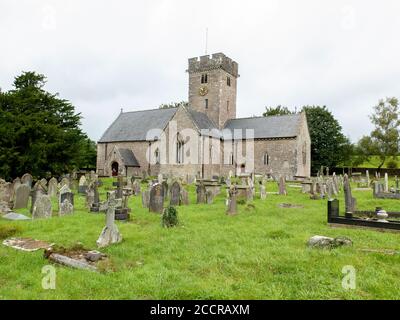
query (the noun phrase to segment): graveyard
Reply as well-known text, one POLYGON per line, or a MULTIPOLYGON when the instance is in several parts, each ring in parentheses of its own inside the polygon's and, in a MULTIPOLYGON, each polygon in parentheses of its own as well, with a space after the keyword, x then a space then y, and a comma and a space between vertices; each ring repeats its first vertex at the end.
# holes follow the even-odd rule
MULTIPOLYGON (((232 179, 231 184, 237 183, 237 189, 214 181, 196 183, 181 183, 177 199, 172 190, 174 182, 169 181, 170 191, 162 202, 158 201, 164 189, 149 191, 149 179, 137 179, 128 187, 120 188, 124 178, 99 178, 98 187, 94 193, 89 182, 75 181, 67 188, 59 181, 53 185, 42 180, 33 185, 29 203, 17 204, 12 211, 30 219, 16 221, 0 218, 0 241, 14 238, 33 239, 72 250, 79 247, 98 251, 107 258, 98 262, 95 268, 80 269, 57 263, 58 252, 52 253, 45 250, 24 251, 0 244, 0 299, 399 299, 400 271, 399 233, 365 228, 333 227, 328 225, 327 216, 328 197, 339 199, 340 212, 344 212, 347 205, 342 185, 335 196, 331 194, 321 199, 316 191, 303 193, 300 183, 270 179, 254 183, 254 194, 249 198, 239 200, 244 187, 241 181, 232 179), (306 244, 314 235, 351 238, 352 244, 328 249, 311 248, 306 244), (50 263, 56 268, 57 285, 55 290, 43 290, 42 285, 42 268, 50 263), (353 290, 344 290, 342 286, 342 267, 352 265, 357 270, 357 287, 353 290), (163 227, 161 211, 172 203, 178 214, 178 224, 173 227, 163 227), (234 205, 226 199, 238 197, 234 205), (47 194, 41 194, 41 187, 47 189, 47 194), (54 257, 53 261, 47 260, 45 255, 54 257), (30 206, 33 198, 37 205, 30 206), (209 187, 202 190, 202 183, 209 187), (185 194, 180 202, 179 194, 185 194)), ((379 206, 389 212, 400 211, 400 201, 395 198, 376 198, 372 187, 362 187, 362 182, 351 179, 349 183, 359 211, 370 211, 379 206)), ((387 183, 391 187, 396 185, 395 177, 389 177, 387 183)))

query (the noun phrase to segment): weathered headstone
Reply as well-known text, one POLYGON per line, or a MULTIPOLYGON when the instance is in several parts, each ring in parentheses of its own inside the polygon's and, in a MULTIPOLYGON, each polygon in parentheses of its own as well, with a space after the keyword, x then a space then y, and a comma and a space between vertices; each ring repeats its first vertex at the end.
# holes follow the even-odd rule
POLYGON ((66 185, 69 189, 70 185, 70 182, 68 178, 64 177, 63 177, 60 182, 59 185, 60 190, 62 187, 66 185))
POLYGON ((163 211, 164 198, 163 189, 161 185, 157 183, 158 184, 153 185, 153 186, 150 191, 149 211, 151 212, 160 213, 160 215, 163 211))
POLYGON ((158 175, 158 183, 161 184, 162 184, 163 180, 163 176, 160 172, 158 175))
POLYGON ((27 184, 30 188, 32 187, 33 179, 32 175, 28 173, 26 173, 21 177, 20 182, 23 184, 27 184))
POLYGON ((351 188, 349 179, 347 175, 348 174, 345 174, 344 179, 344 183, 343 188, 344 186, 345 205, 345 211, 346 215, 351 215, 355 210, 355 200, 352 196, 351 188))
POLYGON ((267 195, 266 192, 266 187, 262 184, 260 184, 260 196, 261 200, 265 200, 267 195))
POLYGON ((118 243, 122 241, 122 236, 119 231, 115 223, 115 209, 117 205, 117 202, 115 198, 115 193, 113 194, 109 194, 109 198, 107 204, 106 221, 106 225, 103 229, 96 243, 99 248, 106 247, 111 244, 118 243))
POLYGON ((142 193, 142 204, 143 208, 149 208, 150 195, 150 191, 148 190, 143 190, 142 193))
POLYGON ((134 195, 140 195, 141 191, 141 187, 140 182, 139 180, 135 180, 132 185, 134 195))
POLYGON ((366 174, 367 184, 369 188, 370 186, 370 177, 369 172, 370 171, 366 170, 366 174))
POLYGON ((52 206, 51 199, 49 195, 41 195, 36 200, 33 209, 32 214, 32 218, 34 219, 47 218, 51 218, 52 214, 52 206))
POLYGON ((389 192, 389 188, 388 175, 389 174, 385 173, 384 180, 384 192, 387 193, 389 192))
POLYGON ((176 206, 180 205, 180 200, 181 188, 180 184, 176 181, 171 185, 170 196, 170 205, 172 206, 176 206))
POLYGON ((90 209, 93 205, 95 201, 95 184, 97 183, 89 183, 89 184, 86 190, 86 207, 90 209))
POLYGON ((207 190, 206 193, 206 203, 208 204, 212 204, 214 199, 214 195, 212 191, 211 190, 207 190))
POLYGON ((30 212, 33 213, 34 206, 37 199, 41 197, 42 195, 46 195, 47 193, 46 187, 44 185, 43 181, 39 181, 37 182, 36 182, 31 192, 31 207, 30 212))
POLYGON ((206 203, 206 189, 203 183, 201 182, 197 185, 196 189, 197 197, 197 203, 206 203))
POLYGON ((189 205, 189 195, 187 190, 183 188, 181 188, 181 203, 184 205, 189 205))
POLYGON ((79 180, 78 188, 78 192, 84 194, 86 193, 86 191, 88 184, 87 180, 85 175, 82 175, 79 180))
POLYGON ((279 186, 279 195, 287 195, 285 180, 285 179, 282 175, 279 179, 278 188, 279 186))
POLYGON ((237 201, 236 199, 237 191, 234 185, 229 188, 229 196, 227 209, 226 213, 229 215, 233 215, 237 214, 237 201))
POLYGON ((56 178, 55 179, 54 177, 50 179, 48 183, 48 195, 51 197, 56 197, 57 195, 58 182, 56 178))
POLYGON ((74 203, 74 195, 66 184, 60 189, 59 196, 59 215, 62 215, 70 213, 71 212, 66 212, 62 211, 67 208, 65 206, 65 209, 62 205, 64 201, 68 200, 68 201, 73 207, 74 203))
POLYGON ((27 208, 28 204, 31 188, 26 184, 19 184, 15 191, 15 195, 13 209, 27 208))

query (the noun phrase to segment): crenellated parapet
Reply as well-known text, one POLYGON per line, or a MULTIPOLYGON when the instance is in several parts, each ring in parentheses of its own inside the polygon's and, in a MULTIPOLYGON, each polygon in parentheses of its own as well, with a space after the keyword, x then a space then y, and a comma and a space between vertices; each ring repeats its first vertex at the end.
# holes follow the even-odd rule
POLYGON ((189 64, 188 72, 190 73, 203 72, 216 69, 222 69, 230 74, 235 77, 239 77, 238 70, 238 63, 233 60, 222 53, 216 53, 214 54, 191 58, 188 60, 189 64))

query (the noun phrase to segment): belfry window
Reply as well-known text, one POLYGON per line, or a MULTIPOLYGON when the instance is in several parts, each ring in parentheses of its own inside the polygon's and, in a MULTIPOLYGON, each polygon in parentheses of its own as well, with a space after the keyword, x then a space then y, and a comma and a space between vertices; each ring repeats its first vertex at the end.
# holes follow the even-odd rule
POLYGON ((231 80, 229 76, 227 78, 227 85, 230 86, 231 86, 231 80))
POLYGON ((205 99, 205 108, 208 109, 208 99, 205 99))
POLYGON ((208 83, 208 75, 206 74, 202 74, 201 77, 201 83, 203 84, 208 83))

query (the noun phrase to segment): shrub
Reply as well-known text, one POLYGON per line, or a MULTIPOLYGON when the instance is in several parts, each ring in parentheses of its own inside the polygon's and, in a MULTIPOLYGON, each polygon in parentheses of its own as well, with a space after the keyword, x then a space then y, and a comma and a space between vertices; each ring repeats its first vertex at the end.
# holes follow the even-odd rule
POLYGON ((20 232, 20 228, 19 228, 15 226, 0 225, 0 239, 5 239, 13 236, 17 233, 20 232))
POLYGON ((176 208, 172 206, 169 206, 163 210, 162 221, 162 226, 165 227, 173 227, 177 225, 178 223, 178 216, 176 208))
POLYGON ((388 161, 387 164, 387 168, 392 169, 397 169, 398 167, 398 163, 393 159, 392 159, 388 161))

